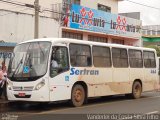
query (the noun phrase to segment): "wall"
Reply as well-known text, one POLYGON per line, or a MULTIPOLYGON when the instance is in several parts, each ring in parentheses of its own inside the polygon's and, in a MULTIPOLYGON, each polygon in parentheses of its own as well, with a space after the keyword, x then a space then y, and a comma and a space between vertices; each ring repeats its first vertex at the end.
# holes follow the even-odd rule
MULTIPOLYGON (((0 9, 0 14, 4 16, 0 16, 0 40, 2 40, 6 42, 16 42, 18 43, 26 40, 33 39, 34 37, 34 17, 33 15, 18 13, 1 10, 0 9)), ((45 37, 58 37, 59 35, 59 23, 53 19, 42 17, 40 17, 39 28, 39 36, 40 38, 45 37)))
POLYGON ((132 18, 140 20, 141 13, 139 12, 132 12, 128 13, 119 13, 119 15, 120 15, 132 18))
MULTIPOLYGON (((0 8, 2 9, 14 11, 21 12, 25 13, 34 14, 34 8, 30 8, 21 6, 14 5, 2 2, 0 2, 0 8)), ((41 11, 47 8, 52 9, 52 4, 61 2, 63 0, 39 0, 39 4, 41 7, 41 11)), ((34 5, 34 1, 36 0, 15 0, 16 1, 14 2, 20 4, 27 3, 25 4, 30 4, 34 5)), ((51 17, 51 13, 49 12, 44 12, 44 11, 39 14, 44 15, 46 15, 51 17)), ((14 0, 11 0, 13 1, 14 1, 14 0)))
MULTIPOLYGON (((111 7, 111 12, 117 14, 118 14, 118 0, 94 0, 94 3, 93 0, 81 0, 81 5, 84 6, 89 7, 95 9, 97 9, 97 5, 98 3, 111 7)), ((29 8, 21 6, 14 5, 2 2, 0 2, 0 8, 2 9, 14 11, 21 12, 25 13, 34 14, 34 10, 33 8, 29 8)), ((53 13, 44 11, 46 8, 52 10, 52 4, 55 4, 62 3, 63 0, 39 0, 39 3, 41 7, 41 11, 40 15, 44 15, 50 17, 52 17, 52 14, 53 13)), ((24 3, 31 4, 33 5, 35 0, 16 0, 16 3, 22 4, 24 3)))
POLYGON ((105 5, 109 7, 111 7, 111 13, 118 14, 118 0, 81 0, 81 5, 84 6, 95 9, 99 8, 97 7, 98 3, 101 4, 105 5))

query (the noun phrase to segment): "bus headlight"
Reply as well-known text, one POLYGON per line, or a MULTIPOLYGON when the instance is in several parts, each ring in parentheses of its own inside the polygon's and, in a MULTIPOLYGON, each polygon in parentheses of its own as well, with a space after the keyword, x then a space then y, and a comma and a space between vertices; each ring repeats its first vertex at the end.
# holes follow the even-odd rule
POLYGON ((12 87, 8 84, 7 86, 9 90, 12 90, 12 87))
POLYGON ((8 80, 7 79, 6 85, 7 83, 7 88, 10 90, 12 90, 13 83, 8 80))
POLYGON ((35 90, 39 90, 40 89, 45 85, 45 81, 44 80, 42 81, 36 85, 35 90))

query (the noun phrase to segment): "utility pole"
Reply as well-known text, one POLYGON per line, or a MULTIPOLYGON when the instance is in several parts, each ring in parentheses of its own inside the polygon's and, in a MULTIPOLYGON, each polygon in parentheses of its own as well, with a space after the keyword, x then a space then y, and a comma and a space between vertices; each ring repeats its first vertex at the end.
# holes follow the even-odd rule
POLYGON ((39 36, 39 8, 40 10, 39 4, 39 0, 35 0, 34 4, 35 12, 35 20, 34 33, 34 37, 36 40, 39 36))

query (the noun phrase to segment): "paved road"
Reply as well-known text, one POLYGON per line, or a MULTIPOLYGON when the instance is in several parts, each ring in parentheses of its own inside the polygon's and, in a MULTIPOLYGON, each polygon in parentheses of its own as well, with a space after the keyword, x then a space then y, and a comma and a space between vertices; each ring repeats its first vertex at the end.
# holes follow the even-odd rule
MULTIPOLYGON (((89 100, 89 103, 81 107, 76 108, 70 107, 69 103, 63 102, 65 103, 54 103, 47 105, 27 105, 23 106, 19 104, 19 106, 15 106, 13 105, 7 109, 3 115, 3 117, 16 117, 20 118, 17 120, 55 120, 53 119, 60 120, 64 119, 69 120, 71 120, 71 117, 73 120, 77 119, 78 120, 84 119, 86 120, 88 116, 94 117, 91 115, 96 114, 102 114, 106 115, 111 114, 119 114, 117 115, 124 114, 136 114, 145 115, 150 114, 148 115, 158 114, 160 115, 160 92, 149 92, 151 93, 146 93, 142 94, 142 98, 134 100, 130 99, 127 99, 123 96, 117 96, 100 98, 89 100)), ((112 119, 120 119, 116 116, 112 116, 112 119)), ((154 116, 154 117, 160 119, 160 116, 154 116)), ((108 116, 104 116, 102 118, 106 117, 108 116)))

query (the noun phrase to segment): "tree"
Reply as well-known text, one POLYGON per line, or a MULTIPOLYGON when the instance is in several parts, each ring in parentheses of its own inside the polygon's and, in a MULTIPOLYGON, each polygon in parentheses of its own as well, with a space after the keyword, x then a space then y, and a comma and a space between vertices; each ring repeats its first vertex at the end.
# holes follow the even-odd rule
POLYGON ((144 47, 151 48, 152 48, 156 50, 157 52, 157 56, 160 57, 160 46, 154 45, 148 45, 150 46, 146 46, 144 47))

